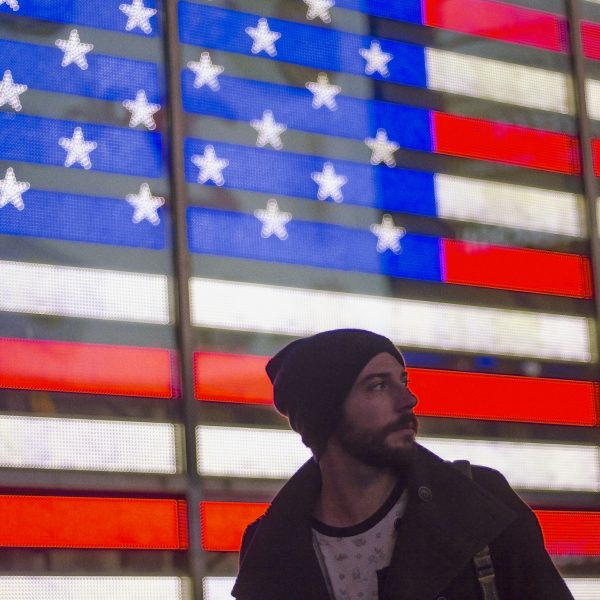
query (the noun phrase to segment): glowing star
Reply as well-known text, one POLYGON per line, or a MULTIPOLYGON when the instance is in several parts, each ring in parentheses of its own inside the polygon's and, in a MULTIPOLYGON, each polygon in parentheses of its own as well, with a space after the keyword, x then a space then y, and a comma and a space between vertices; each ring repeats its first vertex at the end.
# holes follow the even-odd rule
POLYGON ((307 19, 312 20, 318 17, 325 23, 331 23, 331 18, 329 14, 329 9, 333 7, 335 4, 334 0, 303 0, 308 7, 308 11, 306 17, 307 19))
POLYGON ((394 58, 392 54, 383 52, 378 41, 373 40, 369 49, 360 48, 359 51, 360 55, 366 60, 365 73, 369 75, 379 72, 382 76, 386 77, 390 75, 386 64, 394 58))
POLYGON ((157 13, 157 9, 151 9, 144 6, 143 0, 132 0, 132 5, 122 4, 118 7, 127 17, 127 23, 125 27, 126 31, 130 31, 137 27, 139 27, 144 33, 149 34, 152 32, 152 28, 150 24, 149 19, 157 13))
POLYGON ((261 120, 252 120, 250 123, 253 128, 257 131, 258 135, 256 145, 263 148, 266 144, 270 144, 274 148, 278 150, 284 147, 279 136, 288 129, 285 125, 275 122, 273 114, 271 110, 265 110, 261 120))
POLYGON ((218 91, 220 88, 217 76, 221 74, 224 70, 223 66, 213 65, 209 52, 202 52, 199 61, 191 61, 187 63, 187 67, 193 71, 196 76, 194 83, 194 88, 200 88, 206 84, 213 91, 218 91))
POLYGON ((384 213, 381 224, 372 224, 370 227, 371 232, 376 235, 378 239, 377 246, 377 252, 382 253, 389 249, 398 255, 401 251, 399 240, 406 235, 406 230, 404 228, 395 226, 392 216, 384 213))
POLYGON ((251 50, 252 54, 257 54, 262 51, 265 51, 269 56, 274 57, 277 53, 274 43, 276 41, 281 37, 281 33, 275 32, 270 30, 267 20, 261 17, 258 21, 257 27, 249 27, 245 28, 245 32, 252 38, 253 42, 251 50))
POLYGON ((281 240, 287 239, 288 235, 285 225, 290 221, 292 217, 291 213, 280 211, 277 201, 269 198, 266 209, 258 209, 254 211, 256 218, 260 220, 262 224, 261 235, 265 239, 275 235, 281 240))
POLYGON ((77 162, 85 169, 90 169, 92 165, 89 156, 90 153, 97 148, 97 142, 86 142, 84 138, 81 127, 75 127, 72 139, 63 137, 59 139, 59 144, 63 149, 67 151, 67 155, 64 165, 66 167, 70 167, 77 162))
POLYGON ((205 145, 204 155, 194 155, 190 158, 194 165, 200 169, 198 180, 199 183, 205 183, 211 179, 217 186, 221 186, 225 183, 221 172, 229 165, 229 160, 217 158, 213 145, 205 145))
POLYGON ((162 107, 158 104, 148 103, 145 90, 138 90, 135 100, 126 100, 122 103, 125 108, 131 112, 131 118, 128 126, 132 128, 140 124, 142 124, 152 131, 156 127, 153 116, 162 107))
POLYGON ((24 204, 22 200, 22 194, 30 188, 30 184, 27 182, 21 182, 17 181, 13 170, 10 166, 6 172, 4 179, 0 179, 0 209, 10 203, 14 205, 19 210, 24 210, 24 204))
POLYGON ((134 213, 131 221, 136 224, 145 219, 149 221, 152 225, 157 225, 161 222, 156 210, 165 204, 164 198, 160 197, 152 196, 148 183, 142 183, 138 194, 128 194, 126 197, 127 202, 134 207, 134 213))
POLYGON ((400 146, 396 143, 388 140, 387 133, 384 129, 378 129, 375 138, 366 138, 365 141, 366 144, 372 152, 372 155, 370 161, 373 166, 383 162, 389 167, 394 167, 396 163, 394 156, 394 152, 398 150, 400 146))
POLYGON ((55 44, 64 54, 61 65, 65 67, 73 63, 75 63, 80 69, 85 70, 89 67, 85 55, 93 49, 93 44, 81 43, 77 29, 74 29, 70 32, 68 40, 56 39, 55 44))
POLYGON ((337 105, 334 97, 341 92, 341 87, 330 84, 326 73, 322 72, 318 74, 316 82, 310 82, 306 83, 306 88, 313 94, 312 107, 315 109, 325 106, 331 110, 337 110, 337 105))
POLYGON ((25 92, 28 88, 28 86, 24 84, 15 84, 12 77, 12 72, 9 70, 5 70, 3 78, 0 82, 0 107, 7 103, 16 111, 20 111, 22 107, 20 102, 19 95, 25 92))
POLYGON ((343 195, 340 188, 347 183, 347 177, 336 174, 332 163, 326 162, 324 165, 322 172, 315 172, 311 173, 311 177, 319 187, 317 195, 318 199, 324 201, 327 197, 331 197, 335 202, 339 203, 343 201, 343 195))
POLYGON ((6 4, 14 11, 18 11, 20 7, 19 8, 18 0, 0 0, 0 6, 4 4, 6 4))

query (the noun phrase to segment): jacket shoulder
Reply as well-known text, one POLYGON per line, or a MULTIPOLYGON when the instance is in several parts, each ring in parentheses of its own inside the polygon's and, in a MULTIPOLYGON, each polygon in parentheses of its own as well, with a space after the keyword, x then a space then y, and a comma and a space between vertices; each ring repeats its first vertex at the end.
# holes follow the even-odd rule
POLYGON ((261 523, 266 517, 266 513, 265 513, 247 526, 244 532, 242 539, 240 551, 240 564, 243 560, 245 555, 251 544, 253 538, 261 523))

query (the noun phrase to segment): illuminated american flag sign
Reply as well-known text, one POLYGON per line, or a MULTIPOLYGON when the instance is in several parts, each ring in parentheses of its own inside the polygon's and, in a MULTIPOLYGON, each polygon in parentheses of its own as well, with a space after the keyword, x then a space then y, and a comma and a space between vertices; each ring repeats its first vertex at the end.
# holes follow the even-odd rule
POLYGON ((599 587, 591 565, 582 577, 577 565, 598 556, 598 514, 591 499, 599 490, 598 327, 593 278, 599 267, 590 249, 591 230, 575 90, 585 92, 591 126, 591 165, 597 177, 600 167, 600 5, 581 1, 580 35, 588 78, 579 82, 572 67, 566 5, 560 0, 466 0, 225 2, 218 0, 68 0, 0 0, 0 430, 1 505, 14 521, 26 518, 31 526, 0 531, 5 548, 105 548, 129 555, 137 573, 98 572, 69 577, 37 572, 15 554, 15 573, 0 581, 13 595, 87 593, 126 598, 138 582, 147 597, 199 598, 203 585, 206 598, 228 598, 236 560, 216 572, 190 572, 192 592, 171 556, 195 552, 186 518, 200 514, 203 552, 236 552, 244 525, 263 511, 275 488, 306 458, 306 450, 267 409, 271 390, 263 369, 268 356, 296 337, 335 327, 363 327, 388 335, 404 350, 419 403, 424 444, 448 459, 463 457, 500 469, 540 515, 548 545, 578 599, 591 598, 599 587), (201 508, 185 504, 186 497, 198 474, 207 491, 201 508), (154 548, 164 553, 159 576, 135 557, 154 548), (202 410, 195 422, 181 393, 185 389, 202 410), (189 292, 189 315, 179 319, 177 298, 189 292), (186 238, 173 240, 174 221, 186 238))

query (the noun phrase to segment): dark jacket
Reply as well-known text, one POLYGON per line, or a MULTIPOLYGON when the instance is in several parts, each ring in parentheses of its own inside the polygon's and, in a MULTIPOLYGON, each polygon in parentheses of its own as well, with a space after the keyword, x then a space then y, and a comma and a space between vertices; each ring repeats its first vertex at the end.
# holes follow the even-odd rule
MULTIPOLYGON (((482 596, 472 562, 473 555, 489 543, 496 574, 496 581, 501 600, 574 600, 545 550, 539 525, 532 511, 520 500, 500 473, 484 467, 473 467, 473 481, 427 450, 419 446, 408 476, 409 503, 400 524, 383 596, 383 600, 481 600, 482 596)), ((320 472, 317 464, 310 459, 282 488, 265 514, 247 528, 242 544, 239 573, 232 594, 240 600, 330 600, 312 544, 311 520, 313 507, 320 488, 320 472)))

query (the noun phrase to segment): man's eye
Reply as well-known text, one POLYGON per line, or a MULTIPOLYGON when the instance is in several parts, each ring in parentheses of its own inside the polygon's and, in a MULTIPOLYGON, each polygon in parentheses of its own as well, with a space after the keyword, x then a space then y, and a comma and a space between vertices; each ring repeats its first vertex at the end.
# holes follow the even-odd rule
POLYGON ((385 383, 384 381, 379 381, 374 383, 373 383, 370 389, 374 391, 380 391, 384 389, 386 384, 385 383))

